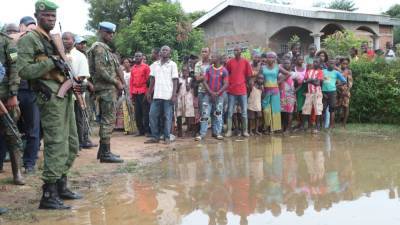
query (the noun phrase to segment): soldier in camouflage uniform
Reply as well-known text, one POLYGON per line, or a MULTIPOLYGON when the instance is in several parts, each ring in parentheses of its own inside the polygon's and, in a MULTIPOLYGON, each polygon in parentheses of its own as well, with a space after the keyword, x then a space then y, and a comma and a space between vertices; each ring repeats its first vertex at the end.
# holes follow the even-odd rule
POLYGON ((17 119, 18 121, 19 111, 17 97, 20 80, 16 69, 17 49, 11 38, 5 34, 0 33, 0 64, 4 73, 4 77, 0 82, 0 99, 6 107, 13 120, 13 124, 11 124, 17 132, 17 137, 15 137, 12 131, 4 124, 0 122, 0 131, 3 135, 10 157, 14 183, 18 185, 23 185, 24 183, 21 173, 21 165, 22 143, 21 136, 16 125, 17 119))
POLYGON ((61 199, 81 199, 80 195, 71 191, 67 187, 67 175, 76 157, 79 147, 75 118, 73 96, 70 90, 63 99, 56 96, 61 85, 66 79, 65 75, 61 72, 65 66, 60 59, 60 55, 51 38, 50 31, 55 27, 57 5, 49 0, 38 0, 35 5, 36 10, 35 15, 38 22, 37 28, 33 31, 28 33, 19 40, 18 45, 18 52, 17 69, 21 78, 29 81, 31 87, 37 95, 37 103, 39 108, 44 140, 44 165, 42 177, 44 182, 43 189, 43 193, 39 207, 41 209, 69 209, 70 207, 64 204, 61 199))
POLYGON ((90 68, 90 75, 91 73, 95 91, 95 96, 99 103, 100 113, 100 131, 99 129, 100 144, 97 157, 101 163, 121 163, 124 161, 112 153, 111 154, 110 143, 111 138, 116 115, 115 103, 117 99, 117 90, 123 90, 123 83, 119 76, 119 65, 118 60, 109 46, 113 38, 116 26, 109 22, 101 22, 99 25, 99 30, 98 34, 99 40, 92 45, 88 52, 88 57, 90 68))

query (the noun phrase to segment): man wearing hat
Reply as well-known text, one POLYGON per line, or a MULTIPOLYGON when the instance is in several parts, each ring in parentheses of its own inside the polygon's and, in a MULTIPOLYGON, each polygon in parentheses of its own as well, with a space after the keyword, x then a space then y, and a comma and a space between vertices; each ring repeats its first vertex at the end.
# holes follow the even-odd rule
POLYGON ((67 175, 73 164, 79 148, 78 138, 75 118, 73 96, 72 92, 68 92, 63 99, 56 96, 62 83, 66 81, 66 77, 62 72, 66 66, 60 59, 59 51, 54 44, 50 32, 55 26, 57 16, 56 11, 58 7, 56 4, 48 0, 38 0, 35 5, 35 14, 38 24, 37 28, 33 31, 29 32, 20 39, 18 43, 18 51, 17 70, 21 78, 28 80, 37 97, 37 104, 39 108, 41 122, 43 130, 44 148, 44 164, 42 178, 44 182, 43 188, 43 193, 39 207, 41 209, 69 209, 70 207, 64 204, 61 199, 81 199, 80 195, 71 191, 67 187, 67 175))
POLYGON ((20 32, 25 32, 34 30, 36 27, 36 22, 33 18, 29 16, 24 16, 26 17, 21 18, 20 22, 19 27, 20 32))
POLYGON ((76 36, 75 39, 75 48, 79 51, 86 55, 86 49, 87 45, 86 47, 87 42, 84 38, 80 36, 76 36))
POLYGON ((121 163, 124 161, 117 156, 111 153, 110 144, 116 114, 115 105, 117 98, 117 90, 123 90, 123 82, 119 76, 119 64, 118 60, 110 47, 116 28, 115 24, 108 22, 102 22, 99 24, 98 37, 98 41, 92 45, 88 52, 88 56, 90 67, 90 72, 95 89, 95 95, 99 105, 100 111, 100 128, 99 130, 100 144, 97 156, 101 163, 121 163))

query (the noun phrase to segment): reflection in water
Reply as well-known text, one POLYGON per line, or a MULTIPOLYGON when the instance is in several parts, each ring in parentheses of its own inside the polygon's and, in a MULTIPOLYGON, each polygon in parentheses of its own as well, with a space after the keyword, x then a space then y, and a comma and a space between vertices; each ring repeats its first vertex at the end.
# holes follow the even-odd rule
MULTIPOLYGON (((368 210, 368 206, 380 203, 398 210, 400 206, 397 201, 393 201, 398 193, 399 181, 399 160, 397 144, 376 138, 333 136, 327 134, 319 136, 293 137, 266 137, 239 141, 229 140, 215 144, 204 144, 189 150, 172 151, 165 160, 148 168, 149 174, 140 178, 129 175, 115 178, 114 185, 92 193, 88 197, 97 200, 77 207, 76 214, 78 219, 70 219, 64 224, 158 224, 162 225, 199 224, 221 225, 228 224, 319 224, 310 218, 311 215, 326 224, 340 224, 336 221, 346 221, 351 218, 355 220, 353 224, 360 224, 355 219, 366 218, 362 224, 374 224, 362 210, 355 211, 351 208, 368 210)), ((388 210, 393 214, 386 224, 390 224, 392 219, 396 219, 396 212, 388 210)))

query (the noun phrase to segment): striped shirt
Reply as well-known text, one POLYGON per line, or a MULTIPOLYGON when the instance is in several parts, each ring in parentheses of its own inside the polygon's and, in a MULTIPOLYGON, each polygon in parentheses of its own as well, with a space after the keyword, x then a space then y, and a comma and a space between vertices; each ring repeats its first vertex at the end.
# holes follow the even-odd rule
POLYGON ((218 92, 223 86, 224 81, 228 81, 228 72, 225 67, 222 66, 218 68, 213 67, 215 66, 210 66, 207 70, 205 75, 205 79, 211 91, 216 92, 218 92))
MULTIPOLYGON (((316 79, 320 81, 323 81, 323 72, 321 69, 315 70, 316 69, 311 69, 306 71, 305 80, 310 79, 316 79)), ((308 93, 322 93, 321 86, 316 86, 310 83, 308 85, 308 93)))

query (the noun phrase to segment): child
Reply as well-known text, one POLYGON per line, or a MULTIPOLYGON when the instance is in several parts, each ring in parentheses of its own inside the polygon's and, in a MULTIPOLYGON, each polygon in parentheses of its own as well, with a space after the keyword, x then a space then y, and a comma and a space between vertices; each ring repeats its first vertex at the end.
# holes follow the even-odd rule
POLYGON ((343 125, 345 128, 349 114, 349 104, 351 95, 350 90, 352 87, 353 83, 352 72, 349 68, 350 59, 348 58, 343 58, 341 61, 341 69, 343 76, 347 79, 347 83, 343 85, 340 85, 337 87, 338 91, 337 105, 336 106, 341 110, 343 118, 343 125))
POLYGON ((309 53, 305 58, 304 60, 306 64, 306 68, 308 69, 312 69, 313 65, 313 60, 315 56, 317 49, 315 45, 316 44, 310 44, 309 48, 308 49, 308 53, 309 53))
POLYGON ((334 69, 336 64, 336 60, 331 58, 328 62, 327 69, 323 69, 323 81, 322 85, 323 99, 323 112, 325 113, 327 109, 328 105, 329 106, 330 118, 330 124, 329 128, 334 128, 335 109, 336 105, 336 82, 339 80, 344 83, 346 83, 346 80, 340 72, 334 69))
MULTIPOLYGON (((305 100, 305 93, 307 89, 307 84, 304 84, 303 81, 307 70, 304 66, 304 60, 301 56, 297 58, 295 67, 294 68, 294 73, 296 73, 296 75, 297 79, 295 79, 296 83, 296 109, 299 121, 298 126, 295 128, 299 128, 300 130, 304 129, 303 125, 302 114, 302 110, 305 100)), ((309 68, 312 68, 312 63, 311 61, 311 67, 309 68)))
POLYGON ((282 79, 286 79, 290 76, 290 72, 279 66, 276 62, 277 57, 276 53, 272 52, 268 52, 266 55, 266 64, 262 66, 260 74, 260 79, 263 79, 264 85, 262 100, 262 105, 264 117, 264 125, 269 128, 271 133, 277 132, 281 130, 281 114, 280 95, 278 81, 278 76, 280 73, 283 74, 282 79))
MULTIPOLYGON (((294 85, 294 81, 297 77, 296 76, 297 74, 293 72, 290 76, 286 77, 282 74, 279 75, 278 80, 280 92, 280 97, 282 117, 282 124, 283 132, 291 132, 292 130, 292 119, 293 115, 292 115, 295 107, 296 101, 295 89, 294 85)), ((282 65, 285 70, 291 71, 291 61, 288 59, 284 59, 282 65)))
POLYGON ((182 70, 182 74, 179 80, 178 96, 177 107, 176 111, 177 115, 178 137, 183 137, 182 124, 182 117, 184 117, 187 124, 187 133, 194 132, 195 116, 193 100, 194 95, 193 94, 193 89, 191 86, 192 82, 191 81, 192 77, 189 77, 190 71, 188 66, 183 66, 182 70))
POLYGON ((261 135, 260 131, 259 133, 260 122, 262 118, 262 112, 261 99, 262 95, 263 85, 262 79, 258 78, 259 77, 255 77, 250 80, 249 85, 249 89, 250 91, 248 99, 248 107, 249 129, 249 134, 251 135, 255 134, 256 135, 261 135))
MULTIPOLYGON (((322 96, 321 83, 323 80, 323 72, 320 67, 321 63, 321 58, 315 58, 313 62, 313 68, 307 71, 305 77, 304 83, 308 84, 308 88, 304 105, 302 111, 303 115, 309 118, 313 109, 315 110, 317 125, 322 113, 323 107, 322 100, 322 96)), ((313 129, 313 133, 317 133, 319 129, 318 125, 313 129)), ((303 128, 305 120, 303 117, 303 128)), ((309 129, 311 123, 309 120, 309 129)))
POLYGON ((208 93, 204 98, 204 102, 201 108, 202 108, 200 124, 200 135, 195 138, 196 141, 199 141, 205 138, 207 132, 208 126, 208 122, 211 113, 213 119, 212 124, 213 133, 219 141, 223 139, 222 133, 223 119, 223 101, 224 103, 223 95, 228 86, 228 72, 222 64, 223 62, 223 56, 216 54, 212 54, 211 59, 212 64, 207 70, 204 79, 203 84, 208 93))

